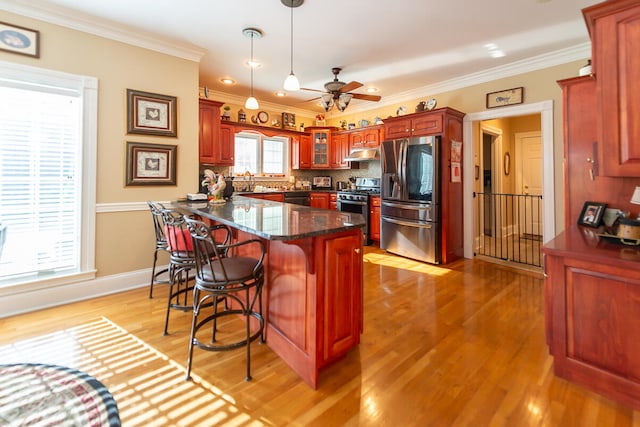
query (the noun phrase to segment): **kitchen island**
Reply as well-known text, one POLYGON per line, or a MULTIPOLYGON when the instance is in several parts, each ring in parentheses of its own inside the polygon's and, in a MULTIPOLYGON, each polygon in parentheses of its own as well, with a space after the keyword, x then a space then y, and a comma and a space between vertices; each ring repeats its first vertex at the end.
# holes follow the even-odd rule
POLYGON ((240 241, 253 238, 260 238, 266 246, 265 269, 265 285, 263 292, 266 344, 279 356, 312 388, 317 389, 319 371, 342 357, 360 342, 363 324, 362 283, 362 256, 364 217, 359 214, 321 209, 235 195, 232 200, 220 204, 180 201, 172 203, 173 207, 198 215, 212 223, 219 223, 232 227, 234 239, 240 241))

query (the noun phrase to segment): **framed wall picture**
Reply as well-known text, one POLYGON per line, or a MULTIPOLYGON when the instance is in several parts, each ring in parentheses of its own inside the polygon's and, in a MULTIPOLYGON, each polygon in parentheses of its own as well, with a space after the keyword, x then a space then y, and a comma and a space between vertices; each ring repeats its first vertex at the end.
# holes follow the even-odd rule
POLYGON ((26 28, 3 22, 0 22, 0 50, 39 58, 39 31, 26 28))
POLYGON ((523 87, 519 87, 501 91, 489 93, 486 96, 486 108, 492 108, 523 103, 524 97, 524 91, 523 87))
POLYGON ((136 142, 126 142, 126 186, 145 185, 176 185, 176 167, 177 161, 176 157, 177 149, 177 145, 168 145, 152 144, 136 142))
POLYGON ((587 201, 589 202, 585 202, 579 218, 578 219, 578 224, 580 225, 592 227, 599 227, 605 211, 606 209, 606 204, 597 202, 587 201))
POLYGON ((131 89, 127 89, 127 133, 132 134, 141 134, 177 137, 177 97, 139 91, 131 89))

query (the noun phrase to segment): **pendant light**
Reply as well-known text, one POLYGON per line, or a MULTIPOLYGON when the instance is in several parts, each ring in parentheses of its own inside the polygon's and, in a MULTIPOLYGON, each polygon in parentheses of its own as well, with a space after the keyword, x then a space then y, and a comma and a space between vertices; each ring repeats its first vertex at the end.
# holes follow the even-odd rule
POLYGON ((243 35, 251 38, 251 58, 249 64, 251 75, 250 97, 246 100, 245 104, 245 108, 250 110, 254 110, 260 108, 257 100, 253 94, 253 70, 256 65, 254 61, 253 54, 253 42, 254 38, 261 38, 262 34, 261 30, 254 28, 245 28, 243 31, 243 35))
POLYGON ((287 77, 284 82, 283 88, 288 91, 296 91, 300 90, 300 85, 298 80, 294 73, 293 68, 293 9, 298 7, 303 4, 304 0, 281 0, 282 4, 290 8, 291 18, 291 23, 290 30, 291 28, 290 42, 291 46, 290 53, 290 73, 287 77))

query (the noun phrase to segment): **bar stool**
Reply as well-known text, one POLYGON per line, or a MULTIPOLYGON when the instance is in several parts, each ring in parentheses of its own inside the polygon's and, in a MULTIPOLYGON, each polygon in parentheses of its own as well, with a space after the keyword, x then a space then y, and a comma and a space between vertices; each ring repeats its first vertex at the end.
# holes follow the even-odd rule
MULTIPOLYGON (((183 311, 190 311, 194 308, 188 296, 193 292, 194 277, 196 265, 192 238, 186 223, 187 217, 180 211, 169 209, 161 210, 164 230, 170 256, 168 272, 169 276, 169 291, 163 336, 168 334, 169 315, 172 309, 183 311)), ((204 226, 214 242, 212 234, 217 232, 216 236, 222 236, 222 240, 212 244, 217 245, 227 245, 231 239, 231 231, 224 225, 204 226)), ((219 252, 224 254, 224 250, 219 252)))
POLYGON ((169 283, 169 279, 159 279, 160 275, 168 273, 168 267, 159 271, 156 271, 157 265, 158 253, 163 252, 168 253, 168 246, 164 230, 164 224, 162 216, 162 210, 166 209, 161 203, 149 201, 147 203, 150 209, 152 217, 156 242, 155 245, 149 292, 149 298, 153 298, 153 288, 155 283, 169 283))
POLYGON ((260 336, 260 343, 264 342, 264 319, 262 313, 262 302, 261 295, 264 282, 264 271, 263 262, 265 254, 265 247, 262 241, 255 239, 224 245, 216 245, 203 221, 185 218, 193 239, 196 269, 195 282, 193 293, 193 313, 188 355, 186 381, 190 380, 194 346, 209 351, 226 351, 242 347, 246 347, 246 381, 250 381, 250 344, 260 336), (244 337, 238 340, 231 332, 227 337, 228 324, 223 323, 219 331, 218 320, 231 315, 244 317, 244 337), (211 324, 211 340, 207 343, 197 336, 198 330, 211 324), (213 313, 199 320, 201 312, 210 302, 213 306, 213 313), (243 253, 250 251, 256 257, 235 255, 241 247, 243 253), (220 309, 218 304, 224 300, 224 308, 220 309), (253 322, 254 332, 250 331, 253 322), (258 303, 257 312, 254 306, 258 303), (224 337, 220 337, 224 332, 224 337))

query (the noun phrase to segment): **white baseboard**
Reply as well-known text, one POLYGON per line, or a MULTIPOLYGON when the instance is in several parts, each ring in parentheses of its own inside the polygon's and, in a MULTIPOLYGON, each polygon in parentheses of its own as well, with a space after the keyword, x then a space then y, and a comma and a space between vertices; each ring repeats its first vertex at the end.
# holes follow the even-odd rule
POLYGON ((3 296, 0 300, 0 318, 7 317, 15 315, 93 298, 142 287, 149 286, 151 268, 108 276, 100 277, 90 280, 72 283, 65 285, 7 295, 3 296))

